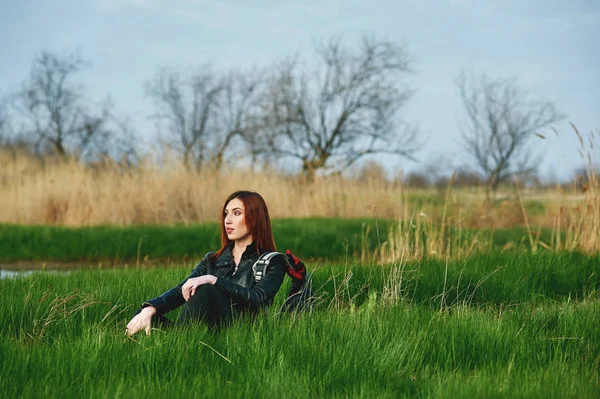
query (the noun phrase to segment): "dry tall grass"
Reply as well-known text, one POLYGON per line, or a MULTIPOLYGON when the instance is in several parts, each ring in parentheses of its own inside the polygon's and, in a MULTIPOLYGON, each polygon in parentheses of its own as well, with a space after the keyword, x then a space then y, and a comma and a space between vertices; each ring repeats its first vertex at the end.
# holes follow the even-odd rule
POLYGON ((395 277, 402 281, 403 267, 408 260, 419 260, 427 257, 450 258, 463 258, 478 250, 489 250, 491 246, 491 239, 481 239, 476 229, 474 233, 467 234, 467 229, 471 228, 467 217, 469 208, 458 201, 452 190, 452 177, 445 193, 444 203, 440 208, 429 205, 417 206, 406 199, 402 211, 397 217, 397 222, 391 226, 385 234, 383 242, 374 249, 368 248, 366 238, 371 232, 365 230, 361 254, 362 262, 378 262, 382 264, 393 264, 399 266, 393 270, 401 274, 395 277))
POLYGON ((554 219, 552 247, 558 250, 580 250, 587 253, 595 253, 600 252, 600 178, 597 167, 593 158, 593 151, 595 144, 595 136, 592 131, 586 140, 573 124, 572 126, 578 138, 580 147, 579 151, 586 164, 586 173, 582 190, 585 196, 583 201, 575 204, 565 203, 555 211, 554 219))
MULTIPOLYGON (((177 160, 167 160, 160 163, 148 161, 136 168, 125 168, 111 162, 90 166, 74 161, 40 160, 21 152, 0 151, 0 223, 35 224, 51 224, 73 226, 190 223, 217 220, 224 199, 234 190, 245 189, 258 191, 265 197, 273 218, 318 216, 347 218, 358 217, 405 218, 419 198, 425 197, 439 203, 435 198, 441 196, 444 203, 446 194, 432 190, 425 192, 407 188, 380 178, 352 179, 339 176, 319 177, 312 184, 294 176, 286 176, 274 170, 253 171, 248 169, 217 170, 188 170, 177 160)), ((461 221, 467 227, 510 227, 523 224, 523 217, 518 203, 513 199, 507 199, 490 213, 483 205, 483 192, 460 192, 453 190, 451 209, 461 208, 461 221)), ((441 206, 432 206, 426 212, 433 223, 441 221, 441 206)), ((534 223, 551 227, 554 219, 541 214, 534 223)))
POLYGON ((136 168, 124 168, 111 163, 90 167, 74 161, 47 161, 44 166, 36 159, 22 153, 0 153, 0 222, 28 224, 55 224, 68 226, 190 223, 217 220, 224 200, 233 191, 243 189, 258 191, 266 199, 273 218, 291 217, 328 216, 345 218, 371 216, 376 212, 378 217, 394 217, 402 188, 376 179, 361 182, 340 177, 318 177, 314 183, 308 185, 301 179, 272 171, 231 170, 217 171, 208 169, 188 170, 177 161, 147 162, 136 168))

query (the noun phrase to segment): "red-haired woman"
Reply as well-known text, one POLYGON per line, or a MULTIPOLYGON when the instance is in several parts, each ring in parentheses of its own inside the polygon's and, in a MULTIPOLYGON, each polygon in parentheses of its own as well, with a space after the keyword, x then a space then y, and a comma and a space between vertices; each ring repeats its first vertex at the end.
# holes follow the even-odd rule
POLYGON ((143 303, 142 309, 137 312, 127 326, 127 334, 132 335, 143 329, 148 335, 153 324, 170 322, 162 315, 182 305, 184 305, 177 322, 202 321, 213 327, 231 322, 235 314, 246 312, 256 313, 272 302, 284 279, 288 265, 285 255, 275 256, 271 259, 265 276, 256 284, 252 267, 262 253, 276 251, 268 210, 265 201, 258 193, 247 191, 236 191, 226 199, 222 213, 221 236, 222 248, 216 252, 207 254, 199 263, 188 277, 177 286, 161 295, 143 303))

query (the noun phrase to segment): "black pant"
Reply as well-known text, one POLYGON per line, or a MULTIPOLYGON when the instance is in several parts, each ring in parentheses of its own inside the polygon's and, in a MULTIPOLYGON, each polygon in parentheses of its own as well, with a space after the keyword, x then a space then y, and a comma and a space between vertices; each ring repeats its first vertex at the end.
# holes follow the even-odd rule
MULTIPOLYGON (((152 326, 156 328, 187 324, 191 322, 204 322, 211 328, 216 329, 230 324, 233 319, 233 311, 230 297, 214 286, 209 284, 204 284, 197 288, 195 294, 190 297, 187 302, 183 305, 182 310, 176 323, 162 315, 155 315, 152 320, 152 326)), ((134 313, 134 316, 140 313, 141 308, 134 313)))
POLYGON ((219 327, 230 324, 233 319, 233 314, 232 305, 230 297, 217 288, 210 284, 203 284, 197 288, 195 293, 188 300, 183 306, 182 311, 177 321, 177 324, 185 324, 194 321, 201 321, 205 323, 210 327, 219 327))

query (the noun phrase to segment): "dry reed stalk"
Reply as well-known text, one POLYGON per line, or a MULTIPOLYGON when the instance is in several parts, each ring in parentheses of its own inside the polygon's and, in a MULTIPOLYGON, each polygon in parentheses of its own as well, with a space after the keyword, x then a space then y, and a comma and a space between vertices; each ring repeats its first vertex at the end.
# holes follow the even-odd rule
POLYGON ((585 178, 586 182, 582 189, 584 196, 583 201, 578 201, 575 205, 564 203, 556 214, 555 219, 552 244, 555 250, 575 250, 587 253, 598 253, 600 249, 600 177, 592 156, 595 140, 594 132, 589 133, 586 146, 586 141, 575 125, 570 123, 577 137, 580 145, 579 151, 585 163, 586 174, 585 178))
POLYGON ((519 182, 516 176, 514 178, 515 186, 519 202, 525 223, 526 228, 531 247, 532 253, 536 253, 539 242, 539 233, 537 236, 537 240, 533 240, 532 231, 529 222, 527 213, 523 199, 520 186, 519 188, 519 182))
POLYGON ((401 212, 398 216, 397 223, 388 229, 385 242, 379 243, 375 249, 370 249, 367 243, 370 229, 363 229, 360 258, 363 263, 379 263, 383 272, 384 286, 381 298, 383 304, 390 305, 395 305, 405 298, 405 279, 410 279, 418 267, 418 263, 412 268, 407 267, 409 261, 420 260, 426 257, 434 257, 447 259, 454 258, 463 259, 478 250, 489 250, 491 246, 491 237, 486 240, 481 241, 478 232, 470 239, 463 234, 465 230, 463 224, 465 207, 459 205, 455 197, 451 186, 453 179, 450 179, 445 196, 445 200, 440 216, 437 215, 437 209, 424 207, 420 209, 410 205, 405 195, 400 207, 401 212), (382 268, 387 264, 388 268, 382 268))
POLYGON ((48 304, 46 308, 42 310, 43 305, 48 295, 44 295, 40 301, 40 306, 37 310, 33 320, 32 331, 27 333, 29 337, 35 340, 42 340, 51 327, 61 321, 65 321, 74 315, 83 311, 87 308, 101 303, 90 295, 79 294, 75 291, 63 296, 57 296, 48 304), (42 314, 37 315, 41 309, 42 314))
POLYGON ((370 230, 365 230, 362 239, 362 249, 361 258, 363 262, 376 262, 401 266, 410 260, 419 260, 427 257, 450 258, 463 258, 482 248, 488 249, 491 245, 491 240, 480 241, 480 237, 477 232, 470 238, 465 235, 465 228, 464 224, 466 207, 460 205, 453 193, 452 185, 453 179, 450 179, 445 195, 445 200, 441 210, 441 215, 438 215, 439 209, 431 205, 423 206, 419 209, 411 205, 405 196, 402 206, 397 207, 403 211, 397 216, 397 222, 388 229, 386 240, 372 251, 366 244, 370 230))

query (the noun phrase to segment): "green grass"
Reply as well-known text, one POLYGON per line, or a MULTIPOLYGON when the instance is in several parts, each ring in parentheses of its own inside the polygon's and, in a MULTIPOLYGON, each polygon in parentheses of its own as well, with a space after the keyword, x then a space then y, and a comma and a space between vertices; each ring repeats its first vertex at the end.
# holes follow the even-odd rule
MULTIPOLYGON (((130 226, 126 227, 106 226, 75 228, 48 226, 0 225, 0 262, 32 261, 49 262, 78 262, 141 263, 147 260, 156 261, 194 261, 220 246, 218 224, 211 223, 197 225, 151 226, 130 226)), ((305 219, 280 219, 272 221, 277 246, 280 251, 290 249, 302 258, 338 261, 358 255, 363 247, 372 250, 387 240, 388 228, 397 225, 395 221, 380 219, 309 218, 305 219)), ((526 250, 531 247, 526 228, 515 227, 511 229, 485 230, 460 230, 461 243, 469 247, 476 234, 480 242, 490 242, 492 248, 501 249, 508 245, 513 249, 526 250)), ((550 244, 551 234, 550 229, 541 229, 539 240, 550 244)), ((448 242, 454 242, 452 237, 460 232, 451 226, 445 229, 448 242)), ((427 240, 426 232, 422 232, 422 242, 427 240)))
POLYGON ((393 397, 598 397, 600 393, 600 258, 571 253, 556 254, 493 253, 478 255, 465 261, 425 261, 404 266, 399 299, 392 306, 382 296, 394 266, 360 265, 354 262, 310 264, 320 301, 316 311, 298 316, 277 315, 275 311, 284 298, 285 288, 280 291, 271 312, 252 323, 244 319, 231 328, 213 335, 203 325, 154 331, 151 336, 137 335, 133 341, 124 336, 125 325, 134 309, 143 301, 177 284, 193 266, 133 268, 102 270, 78 270, 63 274, 37 273, 27 277, 0 280, 0 397, 160 397, 393 397))
MULTIPOLYGON (((34 260, 67 262, 97 261, 128 262, 147 259, 158 260, 194 260, 202 256, 220 246, 220 228, 215 222, 188 226, 179 225, 171 226, 135 226, 123 227, 107 226, 74 228, 49 226, 0 225, 0 261, 34 260)), ((365 225, 371 225, 372 229, 379 228, 383 232, 387 231, 388 222, 384 220, 364 219, 348 219, 312 218, 308 219, 279 219, 272 222, 278 250, 292 249, 301 256, 307 258, 317 257, 322 258, 339 259, 360 250, 360 237, 365 225)), ((373 246, 378 242, 375 234, 369 238, 373 246)))
MULTIPOLYGON (((467 305, 471 307, 480 307, 498 309, 502 307, 513 306, 525 303, 533 305, 549 301, 583 300, 591 294, 600 291, 600 257, 565 252, 557 254, 545 252, 534 255, 526 253, 502 252, 493 252, 485 254, 477 254, 466 260, 450 260, 428 259, 421 262, 411 262, 393 270, 402 270, 402 284, 394 284, 402 300, 436 309, 467 305)), ((367 300, 370 292, 382 292, 390 278, 390 266, 383 267, 375 265, 368 267, 356 264, 351 264, 343 267, 322 265, 314 270, 315 282, 326 293, 341 292, 340 301, 348 302, 350 297, 356 305, 360 305, 367 300)))
POLYGON ((9 340, 0 344, 3 357, 1 391, 4 397, 47 397, 66 396, 103 397, 123 396, 146 397, 168 396, 245 397, 397 397, 413 395, 432 397, 506 396, 595 397, 600 393, 598 382, 598 334, 596 326, 600 319, 600 305, 587 303, 551 305, 542 310, 526 308, 507 311, 501 318, 478 311, 447 315, 424 309, 400 307, 360 312, 319 313, 297 319, 285 318, 268 318, 250 326, 240 323, 216 337, 202 327, 155 332, 149 337, 137 336, 137 342, 124 338, 119 330, 111 326, 86 324, 80 330, 61 334, 51 343, 27 343, 20 345, 9 340))

